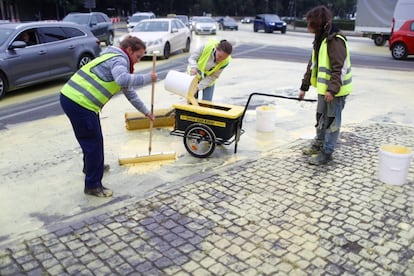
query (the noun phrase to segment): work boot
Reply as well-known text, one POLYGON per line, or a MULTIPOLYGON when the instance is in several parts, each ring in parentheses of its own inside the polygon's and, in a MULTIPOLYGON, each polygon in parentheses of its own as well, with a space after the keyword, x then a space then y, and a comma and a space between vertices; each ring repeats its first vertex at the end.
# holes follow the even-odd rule
POLYGON ((307 155, 309 156, 320 153, 321 151, 322 146, 320 145, 312 144, 310 147, 306 148, 305 147, 302 151, 303 155, 307 155))
POLYGON ((112 190, 108 189, 103 186, 95 188, 85 188, 84 191, 85 194, 98 197, 111 197, 113 194, 112 190))
MULTIPOLYGON (((104 172, 106 172, 110 170, 110 165, 108 164, 104 164, 104 172)), ((84 166, 82 171, 85 175, 86 173, 86 169, 84 166)))
POLYGON ((320 151, 318 155, 314 156, 309 158, 308 163, 312 165, 321 165, 326 164, 330 161, 332 160, 332 154, 327 154, 322 151, 320 151))

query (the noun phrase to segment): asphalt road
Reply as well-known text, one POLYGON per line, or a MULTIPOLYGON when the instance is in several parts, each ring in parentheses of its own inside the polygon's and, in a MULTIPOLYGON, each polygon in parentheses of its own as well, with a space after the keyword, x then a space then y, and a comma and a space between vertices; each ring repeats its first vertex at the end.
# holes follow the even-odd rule
MULTIPOLYGON (((253 33, 250 29, 251 25, 242 25, 239 31, 219 31, 217 37, 221 36, 226 37, 234 43, 234 48, 233 58, 241 59, 245 58, 248 59, 267 60, 284 61, 306 63, 309 57, 312 38, 311 34, 300 32, 288 32, 284 35, 276 32, 272 34, 258 33, 253 33)), ((28 100, 29 97, 21 97, 12 103, 5 104, 0 110, 0 130, 7 128, 7 125, 25 122, 62 114, 61 108, 59 104, 58 92, 60 87, 64 84, 64 80, 45 84, 23 89, 19 91, 9 93, 3 101, 3 103, 8 101, 8 97, 12 98, 15 94, 27 95, 35 91, 39 92, 46 88, 55 92, 28 100)), ((348 38, 351 49, 353 67, 371 68, 395 71, 414 71, 414 59, 410 59, 403 61, 393 60, 386 46, 382 47, 374 46, 371 40, 367 38, 349 36, 348 38)), ((178 53, 168 60, 160 61, 156 68, 159 75, 159 79, 163 80, 169 70, 173 70, 184 71, 186 67, 188 54, 182 53, 178 53)), ((192 47, 195 47, 210 36, 193 36, 193 40, 192 47)), ((144 59, 139 65, 145 69, 137 69, 138 73, 148 72, 149 59, 144 59), (144 62, 145 66, 141 66, 144 62)), ((125 33, 123 29, 120 29, 119 34, 125 33)), ((264 72, 271 77, 272 72, 264 72)))

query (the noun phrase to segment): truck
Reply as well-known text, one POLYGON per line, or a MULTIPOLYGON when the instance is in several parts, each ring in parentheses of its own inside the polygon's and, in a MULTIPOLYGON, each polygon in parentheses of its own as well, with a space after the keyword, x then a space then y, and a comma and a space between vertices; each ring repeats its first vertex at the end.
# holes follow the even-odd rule
POLYGON ((395 8, 398 1, 396 0, 358 0, 357 4, 355 26, 355 31, 363 34, 363 36, 371 38, 377 46, 383 46, 390 37, 391 36, 392 22, 393 17, 395 8))

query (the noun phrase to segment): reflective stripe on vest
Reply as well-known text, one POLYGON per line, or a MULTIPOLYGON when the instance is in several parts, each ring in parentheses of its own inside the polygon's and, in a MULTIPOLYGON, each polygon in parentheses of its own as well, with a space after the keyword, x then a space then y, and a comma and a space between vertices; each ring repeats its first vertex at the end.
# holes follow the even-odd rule
MULTIPOLYGON (((318 68, 315 68, 316 60, 314 50, 312 53, 311 78, 311 85, 317 88, 318 94, 325 95, 327 90, 329 81, 331 78, 331 67, 329 58, 328 53, 326 37, 322 42, 319 50, 318 61, 318 68)), ((352 78, 350 56, 348 46, 346 40, 340 35, 335 35, 344 41, 346 48, 347 55, 342 69, 341 76, 342 85, 339 91, 335 96, 344 96, 350 94, 352 90, 352 78)))
MULTIPOLYGON (((200 80, 205 76, 209 76, 216 72, 217 71, 227 66, 231 60, 231 56, 229 55, 228 57, 217 64, 210 70, 206 70, 206 66, 209 59, 216 46, 218 45, 219 41, 218 41, 214 39, 209 39, 209 40, 206 44, 197 62, 198 70, 198 75, 197 73, 198 80, 200 80)), ((188 66, 188 73, 192 69, 188 66)), ((216 81, 216 80, 209 85, 209 86, 213 85, 216 81)))
POLYGON ((92 69, 109 59, 120 54, 112 53, 107 53, 93 60, 85 65, 73 75, 67 83, 62 87, 61 93, 83 107, 94 112, 98 113, 103 106, 108 102, 110 98, 121 90, 121 87, 114 81, 107 82, 101 79, 96 74, 92 73, 92 69))

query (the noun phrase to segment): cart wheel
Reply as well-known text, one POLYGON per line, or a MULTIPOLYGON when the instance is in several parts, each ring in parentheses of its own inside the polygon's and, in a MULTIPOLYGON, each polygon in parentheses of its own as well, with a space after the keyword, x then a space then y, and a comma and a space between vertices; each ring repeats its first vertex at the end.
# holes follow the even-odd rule
POLYGON ((211 128, 205 125, 196 123, 188 126, 185 132, 183 140, 185 147, 189 153, 195 157, 201 158, 205 158, 211 155, 215 149, 215 140, 216 138, 214 133, 211 128))

